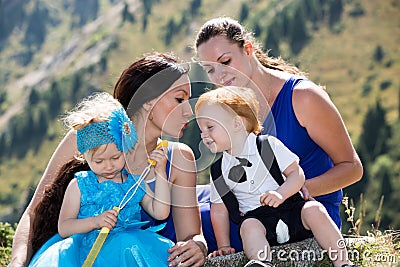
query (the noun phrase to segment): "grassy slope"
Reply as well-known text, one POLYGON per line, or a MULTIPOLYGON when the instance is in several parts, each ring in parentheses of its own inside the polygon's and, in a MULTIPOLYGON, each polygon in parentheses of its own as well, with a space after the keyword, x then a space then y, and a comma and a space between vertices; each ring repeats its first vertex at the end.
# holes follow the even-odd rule
MULTIPOLYGON (((390 110, 389 119, 393 120, 397 115, 398 98, 396 93, 400 85, 398 75, 400 67, 399 54, 400 32, 398 14, 400 9, 392 4, 399 1, 385 1, 363 0, 362 3, 367 15, 357 18, 352 18, 345 14, 343 22, 343 31, 335 35, 325 28, 313 34, 313 39, 301 53, 298 59, 301 63, 301 67, 310 73, 310 78, 319 83, 325 84, 333 100, 340 110, 354 140, 359 135, 361 121, 368 105, 374 102, 377 97, 383 99, 382 104, 390 110), (385 61, 393 58, 392 68, 383 68, 372 64, 372 53, 377 45, 381 45, 386 53, 385 61), (374 74, 378 77, 373 81, 374 89, 368 97, 361 97, 361 88, 367 77, 374 74), (392 80, 392 86, 383 92, 379 92, 379 83, 388 79, 392 80)), ((141 23, 126 24, 119 29, 120 44, 118 49, 111 53, 108 65, 109 71, 105 76, 96 78, 101 88, 111 92, 113 84, 124 67, 141 55, 151 49, 162 51, 174 51, 185 60, 189 60, 192 55, 187 47, 192 45, 195 32, 205 20, 215 16, 226 15, 237 17, 231 10, 239 10, 241 1, 228 0, 223 2, 219 1, 204 0, 199 18, 190 22, 189 36, 182 33, 179 37, 175 37, 171 45, 165 49, 160 34, 169 16, 175 16, 178 21, 180 17, 180 11, 188 9, 188 3, 184 1, 175 1, 173 5, 166 0, 155 6, 150 17, 147 31, 143 34, 141 30, 141 23)), ((51 155, 62 136, 63 131, 58 123, 54 130, 57 134, 54 139, 43 144, 37 156, 29 153, 26 159, 22 160, 13 159, 3 161, 0 165, 0 192, 8 192, 12 191, 16 194, 21 195, 29 184, 35 184, 39 179, 51 155)), ((54 39, 59 40, 69 27, 64 27, 49 35, 54 39)), ((260 1, 256 4, 260 7, 268 5, 267 1, 260 1)), ((54 50, 56 45, 46 47, 49 52, 54 50)), ((0 215, 5 210, 0 207, 0 215)), ((135 13, 136 17, 140 19, 140 14, 135 13)))
POLYGON ((400 79, 398 74, 400 69, 400 33, 399 20, 400 3, 396 1, 385 1, 363 0, 362 4, 366 12, 364 16, 357 18, 348 17, 348 9, 346 9, 343 21, 343 31, 335 35, 325 28, 314 34, 313 40, 302 52, 299 59, 305 69, 310 73, 310 77, 321 84, 325 84, 329 93, 338 107, 349 130, 352 135, 353 141, 358 137, 362 120, 369 105, 374 104, 377 98, 382 99, 382 103, 389 111, 387 119, 392 122, 398 117, 398 91, 400 87, 400 79), (375 64, 372 58, 375 49, 378 45, 382 46, 386 55, 383 61, 393 60, 392 66, 388 68, 375 64), (376 79, 372 81, 373 89, 369 96, 361 97, 362 86, 368 77, 376 74, 376 79), (387 80, 392 80, 392 86, 384 91, 380 91, 379 86, 381 82, 387 80))

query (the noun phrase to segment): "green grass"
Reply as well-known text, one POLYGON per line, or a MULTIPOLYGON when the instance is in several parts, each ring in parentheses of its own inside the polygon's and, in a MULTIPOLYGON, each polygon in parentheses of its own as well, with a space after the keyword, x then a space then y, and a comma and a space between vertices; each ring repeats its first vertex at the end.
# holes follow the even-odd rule
MULTIPOLYGON (((318 31, 314 31, 310 42, 293 61, 301 63, 300 68, 310 73, 311 79, 318 83, 325 85, 334 102, 340 111, 351 135, 353 142, 357 142, 365 112, 377 99, 382 99, 382 105, 389 110, 387 119, 391 122, 398 118, 400 78, 398 74, 400 70, 400 30, 397 19, 400 9, 400 1, 390 0, 384 1, 364 0, 360 2, 365 10, 365 15, 356 18, 349 15, 352 4, 347 5, 342 20, 334 32, 322 25, 318 31), (382 46, 385 54, 383 62, 378 64, 371 59, 375 49, 378 45, 382 46), (367 95, 361 94, 368 80, 372 91, 367 95), (389 87, 382 91, 381 85, 387 81, 391 82, 389 87)), ((174 51, 184 60, 189 60, 193 55, 191 50, 196 32, 205 20, 213 17, 226 15, 237 18, 241 3, 249 3, 257 10, 267 7, 272 1, 249 1, 229 0, 225 1, 203 0, 199 16, 190 20, 187 30, 174 37, 170 46, 166 47, 162 42, 163 28, 171 16, 180 19, 182 10, 187 10, 189 5, 188 1, 171 1, 163 0, 155 6, 150 17, 147 31, 142 34, 141 23, 141 10, 134 10, 137 23, 131 24, 127 23, 120 28, 112 30, 102 28, 99 33, 85 41, 85 47, 92 45, 94 40, 103 38, 107 34, 113 34, 118 38, 119 47, 110 52, 107 73, 99 77, 91 77, 91 81, 101 90, 112 92, 113 85, 125 67, 144 53, 154 50, 163 51, 174 51)), ((44 141, 37 154, 30 151, 24 159, 4 158, 0 163, 0 195, 14 194, 17 199, 12 205, 0 205, 0 215, 12 208, 18 210, 24 204, 27 187, 34 187, 39 180, 52 154, 64 133, 59 123, 52 125, 53 139, 44 141)), ((39 67, 46 54, 52 54, 65 44, 72 35, 69 25, 70 17, 62 16, 63 22, 48 37, 49 41, 36 53, 32 63, 25 68, 18 65, 11 58, 15 51, 21 49, 21 34, 13 35, 10 40, 10 48, 1 51, 0 64, 0 71, 11 71, 11 81, 39 67)), ((10 90, 11 99, 18 100, 25 90, 10 90)), ((203 183, 208 180, 207 175, 199 174, 199 181, 203 183)), ((271 18, 262 18, 262 24, 267 24, 271 18)), ((103 5, 109 7, 109 1, 102 0, 103 5)), ((55 5, 60 5, 61 1, 54 1, 55 5)), ((67 73, 68 68, 61 73, 67 73)), ((355 2, 349 0, 344 2, 355 2)))
POLYGON ((11 259, 11 253, 12 239, 14 235, 16 227, 16 225, 11 225, 7 223, 4 223, 0 222, 0 266, 7 266, 11 259))

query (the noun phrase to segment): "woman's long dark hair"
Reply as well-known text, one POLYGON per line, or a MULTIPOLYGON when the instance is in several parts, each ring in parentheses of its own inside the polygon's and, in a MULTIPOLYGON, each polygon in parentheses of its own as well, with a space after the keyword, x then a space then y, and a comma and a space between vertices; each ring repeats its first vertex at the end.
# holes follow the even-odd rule
POLYGON ((74 178, 74 174, 77 172, 90 169, 87 163, 74 158, 67 162, 60 170, 55 180, 49 185, 47 185, 42 200, 37 205, 34 210, 34 219, 32 227, 33 232, 32 239, 32 244, 33 254, 49 239, 58 232, 58 220, 61 207, 66 189, 70 181, 74 178))
POLYGON ((178 58, 171 54, 154 52, 134 62, 124 70, 114 87, 114 92, 113 96, 120 102, 127 112, 130 117, 138 111, 145 103, 158 97, 170 88, 170 86, 184 74, 188 73, 189 69, 188 65, 178 63, 178 58))

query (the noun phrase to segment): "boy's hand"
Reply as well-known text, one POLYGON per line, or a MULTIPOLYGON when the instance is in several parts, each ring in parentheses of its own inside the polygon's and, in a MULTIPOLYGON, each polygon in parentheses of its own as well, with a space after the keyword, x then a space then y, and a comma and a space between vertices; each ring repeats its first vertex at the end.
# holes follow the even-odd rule
POLYGON ((271 190, 264 193, 260 196, 260 202, 262 206, 266 206, 267 205, 275 208, 277 207, 285 201, 284 197, 278 192, 273 190, 271 190))
POLYGON ((222 256, 226 255, 233 254, 235 253, 235 249, 229 246, 226 246, 222 247, 217 249, 219 250, 214 251, 207 256, 210 258, 216 257, 218 256, 222 256))
POLYGON ((114 228, 116 224, 117 220, 118 214, 116 211, 111 209, 112 210, 107 210, 103 212, 103 213, 99 215, 94 217, 94 221, 96 228, 97 229, 101 229, 99 228, 106 227, 110 229, 110 230, 114 228))

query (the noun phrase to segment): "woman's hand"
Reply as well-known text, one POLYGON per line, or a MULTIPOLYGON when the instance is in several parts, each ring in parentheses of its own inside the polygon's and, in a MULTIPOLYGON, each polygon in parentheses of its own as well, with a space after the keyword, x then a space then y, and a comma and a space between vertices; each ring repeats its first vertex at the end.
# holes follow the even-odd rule
POLYGON ((310 194, 306 186, 305 187, 305 183, 300 190, 302 194, 304 200, 315 200, 310 194))
POLYGON ((210 253, 208 257, 211 258, 219 256, 223 256, 236 253, 235 252, 235 249, 229 246, 223 246, 225 247, 217 248, 219 249, 215 251, 211 253, 210 253))
POLYGON ((204 245, 199 241, 194 241, 193 239, 183 242, 176 242, 178 243, 167 251, 171 254, 168 258, 169 264, 168 266, 178 266, 182 267, 187 266, 202 266, 206 259, 206 253, 204 245))

